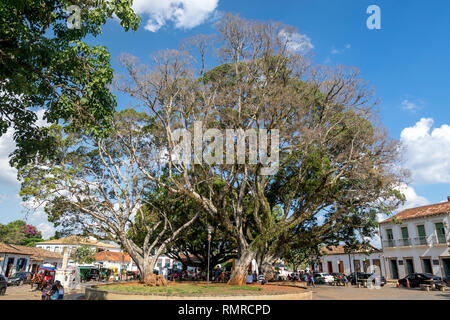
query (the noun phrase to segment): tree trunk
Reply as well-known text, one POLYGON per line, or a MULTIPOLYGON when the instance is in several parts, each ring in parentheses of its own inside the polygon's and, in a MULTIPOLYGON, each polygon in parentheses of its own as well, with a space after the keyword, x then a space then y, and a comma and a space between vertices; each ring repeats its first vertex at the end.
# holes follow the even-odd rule
POLYGON ((228 282, 229 285, 245 285, 246 283, 246 279, 248 271, 248 268, 254 258, 256 254, 252 251, 247 249, 248 250, 242 251, 242 252, 236 265, 235 264, 235 269, 232 275, 232 276, 228 282))
POLYGON ((270 281, 274 280, 275 276, 275 269, 273 266, 274 257, 272 255, 268 254, 266 254, 262 260, 262 262, 260 268, 260 272, 262 272, 266 281, 270 281))
POLYGON ((157 258, 154 257, 148 261, 143 260, 143 265, 138 267, 141 272, 141 278, 140 282, 146 285, 147 286, 167 286, 168 284, 167 280, 165 279, 163 275, 157 275, 153 272, 158 256, 155 257, 157 258))
POLYGON ((145 284, 147 286, 168 286, 168 282, 167 281, 164 277, 163 275, 157 275, 152 272, 154 271, 152 271, 144 274, 142 278, 141 276, 141 283, 145 284))

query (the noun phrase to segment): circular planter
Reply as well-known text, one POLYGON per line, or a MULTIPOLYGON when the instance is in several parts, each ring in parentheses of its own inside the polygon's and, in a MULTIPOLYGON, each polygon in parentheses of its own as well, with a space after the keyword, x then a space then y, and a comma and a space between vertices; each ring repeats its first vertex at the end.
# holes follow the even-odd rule
MULTIPOLYGON (((289 290, 277 292, 255 292, 220 295, 204 294, 174 294, 152 293, 129 293, 113 292, 100 289, 97 286, 85 287, 85 299, 88 300, 312 300, 312 292, 301 287, 297 287, 299 290, 289 290)), ((113 286, 118 284, 106 284, 109 286, 113 286)))

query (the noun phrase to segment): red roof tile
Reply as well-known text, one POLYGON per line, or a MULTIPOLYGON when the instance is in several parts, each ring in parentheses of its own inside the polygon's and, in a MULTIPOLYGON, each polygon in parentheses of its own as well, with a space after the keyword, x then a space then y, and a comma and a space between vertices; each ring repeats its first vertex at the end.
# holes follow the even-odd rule
POLYGON ((95 257, 96 262, 97 261, 104 261, 123 262, 130 262, 131 258, 129 254, 121 252, 102 251, 98 253, 97 253, 95 257))
MULTIPOLYGON (((321 249, 321 253, 325 255, 334 255, 343 254, 347 254, 350 252, 345 252, 345 245, 341 245, 337 246, 331 246, 329 250, 327 247, 325 247, 321 249)), ((354 250, 351 252, 349 253, 368 253, 368 250, 360 249, 356 250, 354 250)), ((372 246, 369 246, 372 248, 373 252, 380 252, 380 250, 372 246)))
POLYGON ((379 223, 383 224, 391 222, 394 217, 400 220, 404 220, 436 215, 450 213, 450 200, 447 202, 439 203, 420 207, 412 208, 404 210, 394 216, 387 219, 379 223))

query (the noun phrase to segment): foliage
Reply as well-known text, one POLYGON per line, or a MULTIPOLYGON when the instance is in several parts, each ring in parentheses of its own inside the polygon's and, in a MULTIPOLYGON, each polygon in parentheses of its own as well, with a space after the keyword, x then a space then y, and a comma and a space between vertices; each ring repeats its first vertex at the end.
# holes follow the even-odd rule
MULTIPOLYGON (((398 142, 391 139, 376 118, 374 111, 377 102, 372 90, 355 69, 342 66, 328 67, 312 65, 304 56, 291 50, 288 37, 280 36, 295 32, 294 28, 277 23, 264 23, 246 20, 237 15, 225 14, 217 24, 216 41, 208 41, 210 51, 219 53, 222 64, 204 71, 206 54, 204 38, 198 37, 197 52, 169 50, 155 54, 152 65, 141 65, 136 57, 122 56, 122 62, 128 73, 126 81, 119 82, 118 88, 148 107, 147 113, 154 121, 152 125, 161 145, 157 150, 167 154, 166 166, 147 172, 147 177, 175 195, 184 195, 199 205, 236 241, 239 260, 230 284, 243 284, 249 262, 255 257, 263 266, 289 249, 292 237, 303 232, 314 239, 307 246, 339 241, 346 238, 351 242, 374 231, 376 224, 373 218, 375 213, 389 213, 399 205, 403 199, 395 190, 404 179, 404 172, 398 169, 398 142), (180 157, 174 137, 181 127, 192 134, 196 121, 202 121, 203 128, 244 130, 265 128, 270 133, 279 132, 279 149, 274 151, 280 158, 263 161, 240 163, 236 154, 226 150, 212 150, 211 154, 225 153, 223 159, 229 156, 233 161, 203 161, 200 165, 173 160, 180 157), (165 173, 169 179, 159 179, 165 173), (198 60, 203 64, 195 68, 198 60), (319 224, 318 216, 324 218, 319 224)), ((206 146, 215 147, 203 140, 202 152, 206 146)))
POLYGON ((132 0, 2 0, 0 4, 0 110, 0 136, 10 128, 14 129, 14 137, 17 147, 10 162, 16 165, 24 165, 38 152, 44 156, 51 156, 53 149, 53 140, 46 129, 37 126, 37 116, 33 110, 44 108, 46 120, 50 123, 70 123, 74 128, 83 127, 95 134, 100 134, 109 128, 116 104, 115 98, 109 89, 113 76, 108 49, 102 46, 91 46, 82 41, 85 37, 101 35, 101 27, 110 17, 117 16, 125 30, 137 30, 140 19, 131 9, 132 0), (81 10, 81 28, 69 28, 68 19, 73 14, 66 9, 72 5, 77 5, 81 10))
POLYGON ((28 246, 34 246, 38 242, 43 241, 41 233, 35 226, 29 225, 25 222, 21 220, 17 220, 4 225, 0 224, 0 242, 11 244, 23 245, 28 246))
POLYGON ((96 253, 95 250, 90 247, 86 245, 82 245, 78 247, 77 247, 75 251, 72 252, 71 256, 71 260, 78 264, 90 264, 95 261, 95 257, 96 253))

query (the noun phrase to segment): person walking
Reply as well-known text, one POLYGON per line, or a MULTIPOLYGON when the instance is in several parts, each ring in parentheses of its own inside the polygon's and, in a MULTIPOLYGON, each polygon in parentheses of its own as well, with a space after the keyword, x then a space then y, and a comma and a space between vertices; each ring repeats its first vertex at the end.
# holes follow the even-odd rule
POLYGON ((60 282, 59 279, 57 282, 56 280, 56 284, 58 291, 58 300, 63 300, 64 296, 64 288, 60 282))
POLYGON ((47 294, 47 299, 45 300, 58 300, 59 294, 58 286, 56 282, 51 286, 51 287, 50 291, 47 294))
POLYGON ((262 284, 260 285, 264 285, 266 282, 265 277, 263 273, 264 272, 260 272, 258 277, 258 281, 262 284))
POLYGON ((311 284, 314 288, 315 286, 315 281, 314 276, 311 272, 310 277, 311 284))
POLYGON ((41 294, 41 300, 47 300, 47 295, 50 289, 50 285, 48 283, 44 283, 42 287, 41 294))

